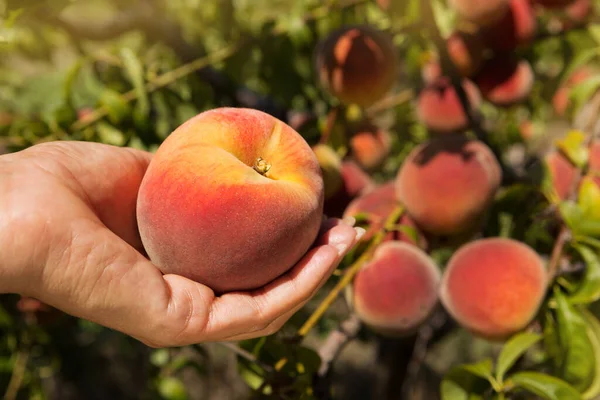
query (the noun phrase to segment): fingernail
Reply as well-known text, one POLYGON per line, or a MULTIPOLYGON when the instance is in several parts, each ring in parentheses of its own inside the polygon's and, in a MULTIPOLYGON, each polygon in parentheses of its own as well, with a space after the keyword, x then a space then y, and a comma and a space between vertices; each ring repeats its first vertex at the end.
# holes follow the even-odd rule
POLYGON ((356 220, 354 217, 350 216, 347 216, 342 219, 342 221, 343 223, 352 227, 356 224, 356 220))
POLYGON ((356 232, 356 242, 360 241, 363 236, 365 235, 366 231, 364 228, 360 227, 355 227, 357 228, 354 228, 356 232))

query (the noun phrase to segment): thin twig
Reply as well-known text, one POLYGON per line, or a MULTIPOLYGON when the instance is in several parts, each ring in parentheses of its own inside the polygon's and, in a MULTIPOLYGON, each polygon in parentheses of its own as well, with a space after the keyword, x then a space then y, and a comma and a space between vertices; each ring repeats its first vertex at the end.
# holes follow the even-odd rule
POLYGON ((219 345, 227 349, 250 362, 258 365, 264 370, 269 373, 273 372, 272 366, 266 364, 259 360, 251 353, 241 348, 235 344, 230 342, 215 342, 219 345))
POLYGON ((21 387, 27 367, 30 355, 29 345, 30 347, 28 331, 22 334, 22 348, 16 353, 16 359, 13 368, 11 377, 4 395, 4 400, 15 400, 21 387))
POLYGON ((356 337, 360 330, 361 326, 361 321, 354 313, 349 318, 342 322, 338 328, 330 332, 322 346, 320 347, 318 352, 321 359, 321 364, 318 373, 319 378, 327 375, 333 363, 340 353, 346 344, 356 337))

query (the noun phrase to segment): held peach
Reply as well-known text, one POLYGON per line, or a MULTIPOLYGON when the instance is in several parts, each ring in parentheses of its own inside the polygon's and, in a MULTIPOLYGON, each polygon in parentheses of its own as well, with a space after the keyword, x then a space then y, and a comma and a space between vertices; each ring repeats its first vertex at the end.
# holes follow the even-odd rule
POLYGON ((299 134, 278 119, 260 111, 240 108, 220 108, 201 113, 177 128, 161 145, 154 156, 140 187, 137 205, 137 215, 141 239, 150 258, 164 273, 178 274, 207 285, 217 292, 254 289, 263 286, 291 268, 313 244, 321 224, 324 193, 322 174, 316 157, 309 146, 299 134))
POLYGON ((440 291, 440 299, 444 307, 461 326, 478 336, 495 341, 501 341, 525 328, 536 314, 545 295, 548 278, 544 263, 535 251, 526 245, 513 239, 501 238, 488 238, 476 240, 462 247, 450 258, 443 275, 440 291))
POLYGON ((390 241, 382 244, 377 248, 372 259, 360 270, 354 280, 348 297, 355 312, 362 321, 373 329, 385 335, 394 336, 399 336, 411 333, 428 319, 438 303, 438 291, 441 274, 439 268, 426 253, 414 246, 407 243, 395 241, 390 241))

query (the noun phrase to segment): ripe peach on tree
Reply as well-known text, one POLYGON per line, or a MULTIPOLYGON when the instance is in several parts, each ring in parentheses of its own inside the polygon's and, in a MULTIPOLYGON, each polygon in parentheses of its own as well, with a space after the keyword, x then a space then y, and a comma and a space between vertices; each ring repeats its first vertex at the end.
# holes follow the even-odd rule
MULTIPOLYGON (((375 233, 384 228, 385 219, 401 204, 396 197, 395 184, 393 180, 378 186, 369 192, 355 199, 349 204, 344 213, 344 217, 357 217, 361 215, 365 218, 368 229, 362 239, 363 241, 367 241, 371 239, 375 233)), ((393 240, 407 242, 421 247, 425 245, 426 240, 417 228, 414 222, 405 212, 398 222, 398 229, 389 232, 386 236, 385 240, 393 240), (402 226, 408 230, 401 230, 402 226)))
MULTIPOLYGON (((445 77, 440 77, 433 82, 427 85, 418 95, 416 107, 417 118, 431 131, 435 133, 450 133, 465 130, 468 126, 468 119, 459 97, 449 78, 445 77)), ((481 96, 479 91, 475 85, 469 79, 463 79, 463 86, 472 111, 477 111, 481 103, 481 96)))
POLYGON ((375 169, 381 166, 388 156, 391 150, 392 140, 390 133, 386 130, 382 129, 371 123, 363 123, 351 133, 349 146, 352 158, 364 169, 368 171, 375 169))
POLYGON ((516 240, 504 238, 487 238, 474 241, 463 246, 453 254, 444 271, 440 292, 440 299, 445 308, 459 324, 476 335, 491 340, 503 340, 511 335, 524 329, 531 322, 538 310, 545 296, 548 279, 546 268, 541 258, 532 248, 516 240))
POLYGON ((486 63, 474 79, 481 92, 483 97, 491 103, 497 106, 506 107, 524 102, 529 96, 533 88, 534 80, 534 75, 531 65, 525 60, 520 60, 510 57, 495 57, 486 63))
POLYGON ((371 260, 363 266, 354 279, 350 292, 351 306, 362 321, 373 329, 383 334, 392 336, 409 334, 426 321, 433 311, 438 303, 438 290, 441 274, 439 268, 427 254, 418 248, 408 243, 395 241, 388 241, 378 246, 371 260))
POLYGON ((322 86, 342 102, 348 104, 355 104, 365 107, 371 105, 385 95, 394 85, 398 71, 398 61, 395 47, 391 38, 388 34, 367 25, 358 25, 356 26, 345 26, 331 33, 325 40, 321 42, 316 51, 316 70, 322 86))
POLYGON ((323 208, 323 180, 316 156, 300 135, 278 119, 257 110, 234 108, 220 108, 201 113, 176 129, 161 145, 154 156, 140 187, 137 208, 137 215, 142 242, 152 261, 165 273, 175 273, 207 285, 217 292, 224 292, 261 287, 291 268, 312 245, 320 228, 323 208))
POLYGON ((396 180, 396 192, 398 198, 406 208, 409 215, 421 229, 431 234, 443 236, 465 233, 478 224, 493 200, 502 178, 501 168, 492 151, 482 142, 458 136, 440 136, 416 147, 408 156, 400 168, 396 180))
POLYGON ((530 0, 510 0, 510 6, 509 10, 501 19, 490 25, 483 28, 481 34, 485 43, 492 49, 499 52, 509 52, 520 46, 527 45, 531 43, 536 33, 537 25, 536 15, 530 0))

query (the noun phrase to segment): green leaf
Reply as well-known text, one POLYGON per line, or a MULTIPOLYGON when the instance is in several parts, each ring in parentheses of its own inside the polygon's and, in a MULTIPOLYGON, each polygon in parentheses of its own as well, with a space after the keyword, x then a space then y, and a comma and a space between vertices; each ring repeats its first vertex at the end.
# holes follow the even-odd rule
POLYGON ((12 325, 13 322, 12 318, 8 312, 0 305, 0 327, 4 327, 12 325))
MULTIPOLYGON (((473 369, 479 373, 474 374, 463 366, 461 365, 450 370, 443 378, 440 388, 442 400, 484 400, 484 393, 490 389, 490 384, 487 378, 481 378, 480 373, 486 375, 487 367, 481 366, 473 369)), ((491 375, 491 360, 489 360, 489 372, 491 375)))
POLYGON ((600 221, 600 189, 594 181, 592 177, 584 177, 581 182, 578 195, 578 203, 582 209, 587 218, 592 219, 595 221, 600 221))
POLYGON ((119 93, 111 89, 107 88, 101 94, 99 102, 101 106, 105 107, 108 113, 108 117, 110 122, 114 124, 117 124, 124 120, 126 117, 130 115, 131 111, 129 104, 127 103, 119 93))
POLYGON ((524 389, 536 395, 548 400, 577 400, 581 399, 580 393, 574 388, 567 383, 555 377, 540 373, 526 371, 513 374, 510 378, 512 384, 516 387, 524 389))
POLYGON ((147 117, 150 110, 150 105, 147 92, 145 87, 144 72, 144 68, 140 60, 131 49, 127 48, 121 50, 121 56, 129 78, 134 88, 138 102, 136 107, 139 117, 147 117))
POLYGON ((588 400, 597 399, 600 394, 600 322, 589 310, 582 310, 582 315, 586 322, 588 335, 592 344, 593 350, 593 355, 595 362, 595 370, 594 377, 592 382, 582 395, 583 400, 588 400))
POLYGON ((572 304, 588 304, 600 299, 600 257, 595 251, 586 246, 576 245, 575 248, 579 253, 583 259, 586 265, 586 270, 580 286, 578 288, 573 294, 569 296, 569 302, 572 304))
POLYGON ((159 380, 158 390, 163 399, 170 400, 187 400, 188 396, 185 387, 182 382, 178 379, 174 377, 166 377, 159 380))
POLYGON ((532 346, 542 339, 542 336, 538 334, 525 332, 526 333, 521 333, 513 337, 504 345, 500 354, 499 355, 496 366, 496 379, 501 382, 503 379, 505 374, 524 353, 532 346))
POLYGON ((590 98, 595 94, 600 87, 600 75, 594 75, 585 80, 585 81, 575 85, 569 90, 569 99, 573 101, 573 110, 576 111, 580 109, 584 105, 589 102, 590 98))
POLYGON ((568 302, 565 296, 556 288, 554 295, 557 305, 556 311, 557 315, 559 340, 564 353, 564 358, 561 368, 561 377, 579 390, 585 390, 590 384, 593 378, 595 370, 594 359, 589 355, 593 354, 593 347, 587 334, 585 321, 578 310, 568 302))
POLYGON ((99 122, 96 127, 97 129, 98 135, 102 143, 118 146, 123 146, 127 141, 126 135, 121 131, 113 126, 105 122, 99 122))
POLYGON ((572 231, 574 235, 588 236, 600 236, 600 221, 597 221, 587 215, 584 209, 576 203, 572 201, 565 201, 560 203, 559 210, 563 219, 572 231))
POLYGON ((481 378, 488 380, 492 379, 492 374, 493 364, 491 359, 486 359, 480 362, 472 364, 466 364, 456 367, 481 378))
POLYGON ((587 164, 588 158, 588 149, 585 145, 586 136, 583 132, 576 130, 571 130, 564 138, 557 141, 556 145, 569 160, 579 168, 583 168, 587 164))

